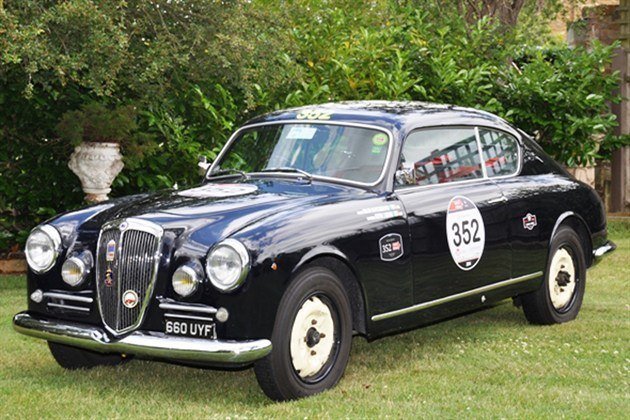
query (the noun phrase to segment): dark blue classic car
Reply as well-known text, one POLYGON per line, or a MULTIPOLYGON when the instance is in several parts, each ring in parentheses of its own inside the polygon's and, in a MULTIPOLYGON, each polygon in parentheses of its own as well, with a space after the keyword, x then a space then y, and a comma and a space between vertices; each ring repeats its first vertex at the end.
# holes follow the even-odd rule
POLYGON ((492 114, 471 109, 422 103, 354 102, 283 110, 256 118, 234 133, 197 187, 120 198, 61 215, 34 229, 27 242, 29 309, 13 318, 17 332, 47 340, 56 362, 68 369, 120 364, 134 357, 207 367, 254 367, 259 384, 268 396, 279 401, 307 396, 334 386, 342 376, 349 357, 353 334, 371 340, 512 298, 532 324, 556 324, 576 318, 584 295, 587 269, 616 247, 607 238, 604 205, 592 189, 572 178, 526 134, 492 114))

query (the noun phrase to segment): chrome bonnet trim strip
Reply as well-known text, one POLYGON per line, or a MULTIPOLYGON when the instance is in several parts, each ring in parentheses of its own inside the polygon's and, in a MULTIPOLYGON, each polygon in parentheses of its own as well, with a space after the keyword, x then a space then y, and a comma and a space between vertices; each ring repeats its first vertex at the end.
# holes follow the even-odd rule
POLYGON ((93 326, 62 321, 40 319, 25 312, 16 315, 13 319, 13 326, 16 332, 29 336, 103 353, 121 353, 152 358, 230 364, 246 364, 264 357, 272 351, 272 344, 270 340, 263 339, 239 341, 192 338, 180 336, 168 336, 163 333, 143 331, 136 331, 118 340, 110 338, 103 329, 93 326))
POLYGON ((506 280, 480 287, 456 294, 418 304, 408 307, 372 316, 371 321, 378 321, 418 311, 426 309, 460 299, 472 296, 476 294, 485 292, 504 287, 521 282, 527 281, 543 275, 542 271, 537 272, 506 280))
POLYGON ((63 293, 51 292, 47 292, 43 293, 43 298, 49 298, 53 299, 73 301, 91 304, 93 302, 93 298, 89 297, 73 295, 63 293))

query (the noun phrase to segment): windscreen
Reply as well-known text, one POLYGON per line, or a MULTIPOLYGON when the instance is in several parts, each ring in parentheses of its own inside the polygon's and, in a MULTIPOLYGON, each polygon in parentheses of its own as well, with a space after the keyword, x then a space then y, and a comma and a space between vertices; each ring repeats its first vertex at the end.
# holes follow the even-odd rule
POLYGON ((234 169, 250 173, 276 168, 292 168, 305 171, 315 176, 331 177, 368 184, 376 182, 382 173, 388 152, 390 139, 386 133, 378 130, 360 127, 326 124, 291 124, 267 125, 248 129, 244 131, 234 140, 215 166, 214 171, 225 169, 234 169))

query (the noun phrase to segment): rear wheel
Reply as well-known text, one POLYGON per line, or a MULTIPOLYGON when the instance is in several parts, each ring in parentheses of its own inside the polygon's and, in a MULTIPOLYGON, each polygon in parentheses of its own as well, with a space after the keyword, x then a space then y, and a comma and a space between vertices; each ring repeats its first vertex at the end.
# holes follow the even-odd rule
POLYGON ((272 337, 273 350, 268 356, 256 363, 255 368, 256 377, 265 394, 275 400, 290 400, 315 394, 335 386, 342 376, 348 361, 352 337, 352 319, 349 300, 340 281, 332 271, 319 267, 312 267, 302 272, 291 284, 286 291, 280 303, 272 337))
POLYGON ((529 322, 536 324, 551 324, 567 322, 576 318, 580 310, 585 290, 586 270, 584 251, 578 234, 568 226, 560 226, 554 238, 552 238, 544 282, 538 290, 522 296, 523 310, 529 322))
POLYGON ((51 353, 58 364, 62 367, 69 370, 84 369, 90 369, 99 366, 114 366, 126 363, 129 359, 119 354, 103 354, 89 351, 53 342, 48 342, 51 353))

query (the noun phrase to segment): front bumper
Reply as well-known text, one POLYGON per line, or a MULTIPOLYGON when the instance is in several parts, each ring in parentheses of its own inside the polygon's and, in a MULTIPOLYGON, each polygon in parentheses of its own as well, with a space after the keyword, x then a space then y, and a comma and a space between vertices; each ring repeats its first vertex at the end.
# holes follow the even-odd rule
POLYGON ((617 247, 615 243, 609 240, 601 246, 593 250, 593 265, 598 263, 606 256, 613 252, 617 247))
POLYGON ((236 341, 218 340, 169 336, 159 332, 139 331, 134 332, 120 339, 112 339, 100 328, 88 325, 55 320, 40 319, 25 312, 15 315, 13 322, 14 329, 22 334, 101 353, 119 353, 144 357, 215 364, 240 365, 255 361, 265 356, 271 351, 272 347, 270 340, 265 339, 242 341, 236 341))

